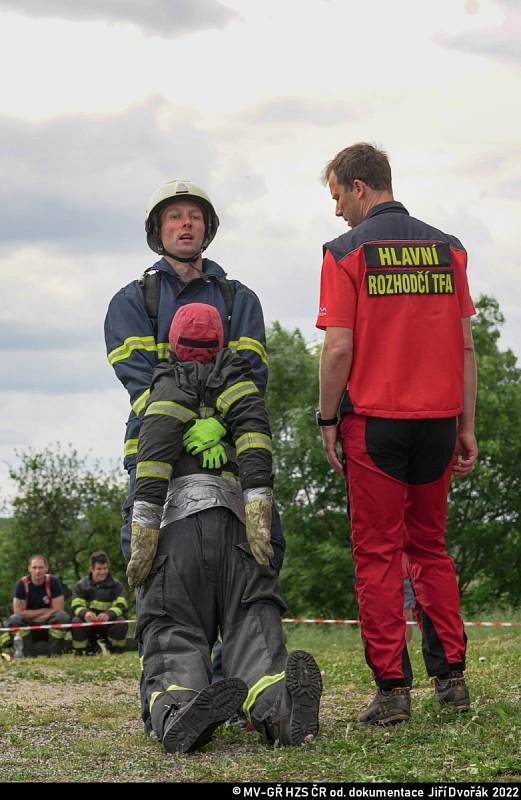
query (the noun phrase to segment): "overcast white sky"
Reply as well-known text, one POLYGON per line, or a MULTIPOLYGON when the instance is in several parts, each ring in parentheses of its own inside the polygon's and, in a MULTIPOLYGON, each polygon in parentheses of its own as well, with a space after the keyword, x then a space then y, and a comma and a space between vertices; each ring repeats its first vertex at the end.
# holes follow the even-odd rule
POLYGON ((469 278, 474 298, 485 292, 497 298, 506 317, 501 344, 521 356, 520 255, 517 233, 521 223, 520 124, 521 68, 521 4, 515 0, 381 0, 147 0, 0 0, 1 145, 2 151, 0 262, 3 301, 0 313, 0 492, 9 496, 6 462, 16 463, 15 449, 41 448, 58 440, 107 463, 119 463, 128 398, 106 362, 102 330, 106 307, 113 294, 155 261, 142 233, 144 208, 153 190, 166 178, 188 177, 207 188, 221 217, 221 229, 207 254, 258 292, 268 323, 278 319, 286 329, 300 328, 308 341, 322 340, 315 327, 322 243, 343 232, 345 225, 334 217, 334 204, 318 178, 324 165, 341 148, 358 141, 370 141, 388 150, 393 168, 395 196, 414 214, 460 237, 469 252, 469 278))

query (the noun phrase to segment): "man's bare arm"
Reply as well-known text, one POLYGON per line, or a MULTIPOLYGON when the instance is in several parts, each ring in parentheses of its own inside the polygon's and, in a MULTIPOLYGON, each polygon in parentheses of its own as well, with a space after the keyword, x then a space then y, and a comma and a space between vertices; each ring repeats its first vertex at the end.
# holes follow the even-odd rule
MULTIPOLYGON (((353 352, 353 330, 348 328, 328 327, 326 333, 320 363, 320 414, 325 420, 336 416, 342 395, 346 388, 351 368, 353 352)), ((338 457, 337 450, 337 426, 327 426, 321 428, 323 444, 329 464, 336 472, 343 473, 343 467, 338 457)))
POLYGON ((458 420, 458 428, 455 452, 454 473, 458 478, 470 473, 473 469, 477 460, 478 450, 475 434, 475 410, 477 390, 477 371, 471 324, 471 320, 468 316, 462 320, 464 343, 464 370, 463 393, 463 409, 458 420))

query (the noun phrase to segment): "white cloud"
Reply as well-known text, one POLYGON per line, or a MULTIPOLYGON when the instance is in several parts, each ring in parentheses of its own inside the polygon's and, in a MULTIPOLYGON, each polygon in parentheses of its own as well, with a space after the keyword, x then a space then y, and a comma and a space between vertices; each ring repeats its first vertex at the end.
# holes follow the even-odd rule
POLYGON ((72 3, 68 0, 0 0, 0 9, 6 9, 36 17, 49 18, 60 18, 79 22, 91 20, 120 23, 131 23, 154 35, 174 37, 191 32, 212 28, 222 28, 232 20, 237 18, 237 14, 216 0, 149 0, 145 3, 138 0, 89 0, 85 3, 72 3))

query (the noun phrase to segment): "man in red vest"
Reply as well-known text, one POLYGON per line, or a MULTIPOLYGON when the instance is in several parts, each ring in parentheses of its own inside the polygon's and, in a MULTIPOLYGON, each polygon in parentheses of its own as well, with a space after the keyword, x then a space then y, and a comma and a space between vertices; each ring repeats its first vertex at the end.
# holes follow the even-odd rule
POLYGON ((361 629, 366 658, 378 687, 375 699, 358 717, 362 725, 386 725, 409 720, 412 671, 405 642, 402 556, 407 557, 423 639, 423 656, 438 701, 459 711, 469 710, 469 695, 464 679, 466 639, 459 608, 459 592, 453 561, 445 552, 445 524, 450 478, 469 474, 478 459, 474 427, 476 369, 470 318, 475 312, 466 278, 467 254, 459 239, 413 217, 393 196, 390 165, 386 153, 361 142, 343 150, 326 166, 323 176, 335 203, 335 213, 353 229, 324 245, 317 327, 326 331, 321 359, 320 406, 318 421, 329 466, 348 478, 352 543, 361 629), (336 449, 340 439, 343 464, 336 449))

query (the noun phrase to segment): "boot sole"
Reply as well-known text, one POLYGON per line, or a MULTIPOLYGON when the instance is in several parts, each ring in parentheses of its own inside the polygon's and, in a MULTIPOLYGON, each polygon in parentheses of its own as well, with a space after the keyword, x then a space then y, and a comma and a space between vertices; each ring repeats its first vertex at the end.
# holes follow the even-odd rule
POLYGON ((285 671, 285 686, 281 700, 279 741, 282 746, 298 746, 308 737, 313 737, 317 735, 319 728, 319 714, 320 700, 323 689, 322 678, 316 661, 309 653, 302 651, 294 651, 288 655, 285 671))
POLYGON ((231 678, 209 686, 204 689, 187 709, 185 713, 171 719, 170 725, 166 723, 162 743, 165 751, 169 753, 182 753, 195 751, 209 742, 215 729, 239 710, 248 693, 248 688, 242 680, 231 678))

